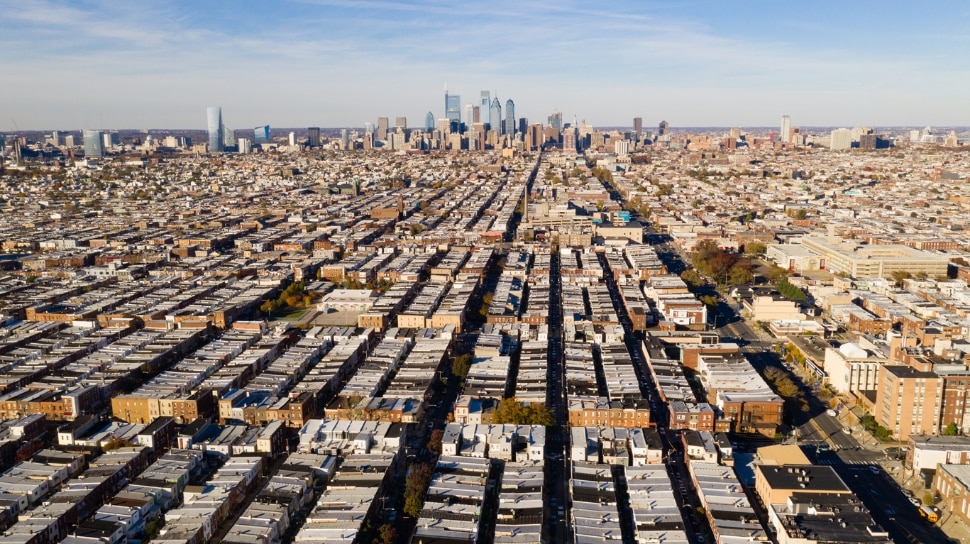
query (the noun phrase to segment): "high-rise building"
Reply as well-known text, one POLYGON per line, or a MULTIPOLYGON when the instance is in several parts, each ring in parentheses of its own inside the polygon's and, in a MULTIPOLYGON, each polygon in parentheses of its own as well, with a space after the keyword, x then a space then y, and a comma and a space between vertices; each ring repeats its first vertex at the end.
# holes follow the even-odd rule
POLYGON ((519 133, 524 135, 527 131, 528 127, 528 119, 526 118, 519 118, 518 123, 518 131, 519 133))
POLYGON ((562 136, 563 137, 562 144, 562 149, 564 154, 576 155, 577 151, 577 130, 575 126, 571 126, 563 131, 562 136))
POLYGON ((209 106, 207 109, 207 126, 209 137, 209 152, 222 152, 224 148, 224 139, 225 130, 222 119, 221 112, 221 107, 215 106, 209 106))
POLYGON ((379 117, 377 125, 376 140, 383 141, 387 141, 388 131, 388 127, 389 121, 387 117, 379 117))
POLYGON ((781 119, 780 132, 781 143, 791 143, 791 123, 790 116, 784 114, 781 119))
POLYGON ((548 125, 550 133, 557 143, 562 141, 562 112, 554 111, 548 118, 548 125))
POLYGON ((452 130, 457 130, 461 122, 461 112, 460 95, 449 95, 447 89, 445 91, 445 116, 449 121, 452 127, 452 130))
POLYGON ((268 144, 270 140, 270 125, 263 125, 265 126, 254 127, 254 145, 261 145, 268 144))
POLYGON ((101 131, 84 129, 83 132, 83 141, 85 156, 86 158, 95 157, 104 157, 104 149, 103 136, 101 131))
POLYGON ((851 148, 853 139, 851 130, 844 128, 839 128, 831 132, 830 149, 833 150, 843 150, 851 148))
POLYGON ((501 121, 502 117, 501 112, 501 104, 497 96, 493 101, 490 107, 489 114, 490 130, 493 130, 500 134, 502 133, 502 126, 501 121))
MULTIPOLYGON (((475 114, 475 106, 471 103, 467 103, 464 108, 465 111, 464 116, 464 123, 466 132, 470 130, 474 122, 475 114)), ((471 147, 468 148, 471 149, 471 147)))
POLYGON ((633 117, 633 130, 634 134, 638 137, 642 134, 642 117, 633 117))
POLYGON ((407 121, 405 116, 397 116, 395 122, 395 127, 398 128, 405 130, 407 129, 407 121))
POLYGON ((349 134, 347 129, 341 129, 341 149, 346 150, 350 149, 350 143, 349 134))
MULTIPOLYGON (((488 113, 490 109, 491 105, 490 91, 486 90, 480 91, 480 101, 479 105, 480 115, 480 121, 486 123, 488 122, 488 113)), ((495 127, 486 127, 489 128, 497 128, 495 127)))
POLYGON ((510 135, 514 135, 516 131, 515 121, 514 107, 514 103, 512 99, 508 99, 506 103, 505 120, 505 133, 510 135))
POLYGON ((239 138, 237 143, 238 147, 237 149, 239 154, 247 154, 252 152, 252 144, 250 140, 246 138, 239 138))
POLYGON ((223 129, 223 150, 228 150, 236 146, 236 141, 235 134, 234 130, 224 126, 223 129))
POLYGON ((658 128, 658 135, 661 136, 666 135, 669 129, 669 123, 664 120, 659 123, 658 128))
POLYGON ((292 131, 288 133, 288 146, 291 147, 296 147, 297 144, 296 139, 296 133, 292 131))
POLYGON ((374 124, 370 122, 365 122, 364 126, 364 130, 365 134, 369 134, 373 135, 374 133, 374 124))
POLYGON ((320 127, 308 127, 308 140, 309 146, 315 148, 320 146, 320 127))

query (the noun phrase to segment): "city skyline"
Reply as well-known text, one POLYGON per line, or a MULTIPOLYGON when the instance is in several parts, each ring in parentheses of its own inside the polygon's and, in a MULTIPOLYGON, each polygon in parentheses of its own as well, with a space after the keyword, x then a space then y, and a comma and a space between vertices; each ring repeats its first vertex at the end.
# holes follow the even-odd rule
POLYGON ((359 126, 380 116, 420 117, 427 111, 439 112, 442 80, 457 95, 473 96, 483 87, 515 99, 517 116, 539 121, 555 110, 599 126, 627 126, 636 115, 649 127, 666 118, 675 126, 777 126, 779 115, 790 114, 795 126, 857 126, 970 125, 960 91, 970 80, 958 61, 970 48, 963 34, 970 8, 957 2, 931 9, 899 2, 875 12, 862 5, 838 5, 838 21, 822 6, 723 6, 712 2, 672 6, 624 2, 602 11, 572 3, 522 5, 500 2, 483 6, 322 0, 272 5, 149 4, 145 6, 35 2, 8 11, 0 26, 8 53, 0 63, 6 82, 2 129, 38 130, 56 128, 200 128, 198 110, 215 103, 232 113, 230 126, 359 126), (68 88, 64 81, 84 82, 68 88), (50 38, 69 35, 70 41, 50 38))

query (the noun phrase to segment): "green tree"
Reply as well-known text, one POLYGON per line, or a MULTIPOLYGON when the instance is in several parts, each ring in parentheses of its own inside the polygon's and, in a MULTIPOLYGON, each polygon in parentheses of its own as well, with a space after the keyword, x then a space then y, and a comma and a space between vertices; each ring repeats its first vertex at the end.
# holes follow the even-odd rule
POLYGON ((466 378, 470 369, 470 366, 472 362, 472 358, 471 354, 463 354, 455 357, 452 366, 452 375, 456 376, 462 379, 466 378))
POLYGON ((386 523, 381 525, 378 531, 377 544, 396 544, 398 541, 398 534, 396 529, 392 524, 386 523))
POLYGON ((404 494, 404 511, 410 516, 416 518, 419 516, 424 504, 425 495, 434 473, 431 463, 416 462, 409 467, 404 494))
POLYGON ((730 269, 728 277, 728 282, 735 285, 751 283, 754 278, 753 274, 747 266, 736 265, 730 269))
POLYGON ((946 426, 943 431, 943 435, 948 436, 956 436, 960 433, 956 423, 951 421, 946 426))
POLYGON ((758 241, 754 241, 746 244, 745 243, 744 250, 745 253, 751 255, 761 255, 765 253, 767 248, 766 244, 762 242, 758 241))
POLYGON ((688 288, 693 289, 703 285, 704 282, 696 270, 692 269, 688 269, 681 273, 680 278, 687 284, 688 288))
POLYGON ((896 285, 900 288, 903 284, 904 280, 912 278, 912 276, 909 271, 901 270, 896 270, 891 273, 891 276, 896 285))
POLYGON ((553 425, 553 419, 552 414, 548 407, 542 404, 533 403, 527 406, 518 401, 514 398, 510 398, 501 400, 492 415, 493 424, 539 425, 548 426, 553 425))
POLYGON ((797 302, 806 300, 808 298, 805 292, 793 284, 789 283, 786 278, 778 283, 777 288, 778 292, 784 297, 797 302))

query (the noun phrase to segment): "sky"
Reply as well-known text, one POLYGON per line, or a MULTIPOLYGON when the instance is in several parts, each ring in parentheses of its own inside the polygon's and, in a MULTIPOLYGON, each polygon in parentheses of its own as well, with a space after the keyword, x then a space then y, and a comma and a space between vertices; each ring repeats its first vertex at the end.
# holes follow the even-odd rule
POLYGON ((638 115, 649 128, 666 119, 672 127, 726 126, 776 126, 784 113, 792 117, 792 126, 970 126, 970 1, 831 1, 799 2, 496 0, 474 2, 457 0, 102 1, 0 0, 0 131, 99 128, 205 129, 205 106, 221 105, 226 126, 236 129, 268 124, 274 127, 360 127, 381 117, 407 116, 409 126, 423 126, 427 111, 444 117, 444 85, 464 103, 478 103, 481 89, 516 103, 516 116, 543 123, 553 110, 595 126, 629 126, 638 115))

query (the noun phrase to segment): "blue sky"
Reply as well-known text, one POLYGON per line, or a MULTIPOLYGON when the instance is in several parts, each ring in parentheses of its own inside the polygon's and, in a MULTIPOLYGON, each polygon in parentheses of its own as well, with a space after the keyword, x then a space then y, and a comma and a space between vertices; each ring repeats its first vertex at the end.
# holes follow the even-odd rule
POLYGON ((204 128, 206 105, 221 105, 228 127, 360 126, 379 117, 406 115, 411 126, 421 126, 427 111, 442 117, 444 84, 465 103, 477 101, 481 89, 515 101, 517 116, 543 122, 552 110, 601 126, 631 125, 631 117, 641 116, 648 127, 665 118, 673 126, 769 126, 788 113, 794 126, 970 125, 970 3, 961 1, 913 2, 777 2, 501 0, 487 2, 348 0, 262 1, 73 2, 1 0, 0 21, 0 130, 10 130, 12 117, 21 129, 133 128, 204 128))

